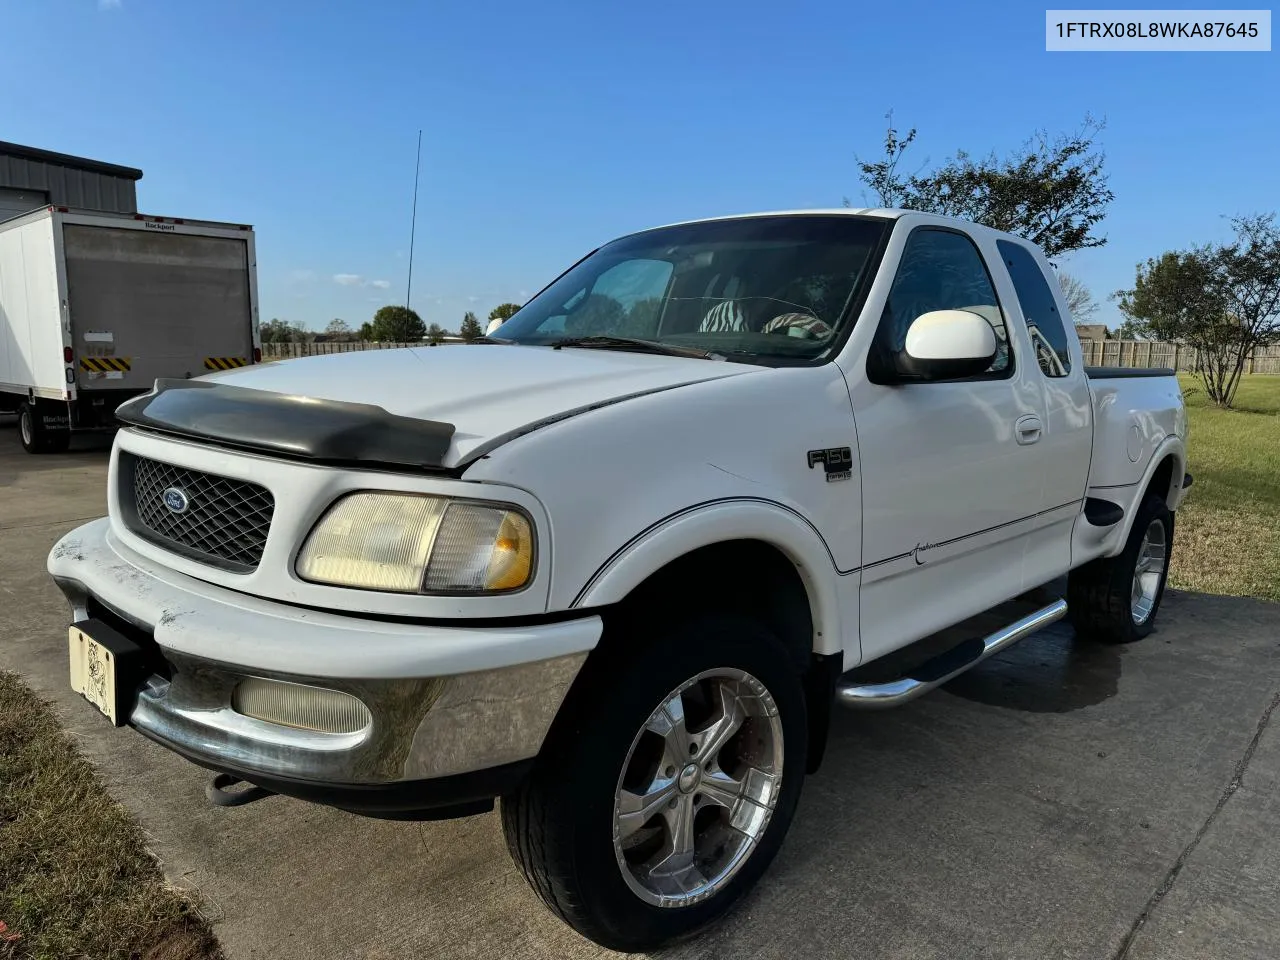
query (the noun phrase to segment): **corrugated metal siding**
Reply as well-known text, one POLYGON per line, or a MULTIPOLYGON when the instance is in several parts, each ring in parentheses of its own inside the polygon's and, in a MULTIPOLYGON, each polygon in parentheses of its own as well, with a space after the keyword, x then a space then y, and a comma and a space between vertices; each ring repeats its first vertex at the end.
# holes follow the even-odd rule
POLYGON ((127 214, 137 213, 136 182, 130 179, 0 153, 0 188, 41 191, 47 193, 50 203, 69 207, 127 214))
POLYGON ((20 215, 48 204, 48 196, 42 191, 9 189, 0 187, 0 221, 20 215))

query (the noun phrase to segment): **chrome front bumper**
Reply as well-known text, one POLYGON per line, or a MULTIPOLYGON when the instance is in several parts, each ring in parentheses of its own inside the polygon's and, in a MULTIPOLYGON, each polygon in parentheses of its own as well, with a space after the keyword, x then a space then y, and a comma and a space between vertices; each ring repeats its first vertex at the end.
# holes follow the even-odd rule
POLYGON ((253 778, 365 787, 451 778, 514 764, 535 757, 563 699, 602 630, 599 617, 532 626, 475 628, 396 623, 313 611, 239 594, 154 565, 112 537, 108 521, 99 520, 73 531, 52 548, 47 567, 71 603, 73 620, 111 616, 125 633, 163 658, 171 677, 154 675, 141 684, 128 723, 197 763, 253 778), (232 690, 247 676, 283 680, 341 691, 360 699, 370 711, 372 722, 355 734, 310 731, 252 718, 232 710, 232 690))

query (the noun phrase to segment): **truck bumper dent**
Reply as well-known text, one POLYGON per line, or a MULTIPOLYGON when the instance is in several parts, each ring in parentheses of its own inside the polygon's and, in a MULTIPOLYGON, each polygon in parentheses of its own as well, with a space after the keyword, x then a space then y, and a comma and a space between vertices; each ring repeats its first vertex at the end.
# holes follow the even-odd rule
POLYGON ((53 547, 47 566, 71 604, 74 621, 98 618, 142 647, 148 660, 127 720, 132 727, 200 765, 234 775, 268 789, 363 812, 391 811, 393 815, 477 800, 501 792, 535 757, 560 705, 602 629, 599 617, 530 626, 473 628, 399 623, 324 613, 246 596, 155 566, 114 539, 107 519, 74 530, 53 547), (303 716, 332 717, 325 707, 346 710, 332 730, 289 723, 281 709, 303 716))

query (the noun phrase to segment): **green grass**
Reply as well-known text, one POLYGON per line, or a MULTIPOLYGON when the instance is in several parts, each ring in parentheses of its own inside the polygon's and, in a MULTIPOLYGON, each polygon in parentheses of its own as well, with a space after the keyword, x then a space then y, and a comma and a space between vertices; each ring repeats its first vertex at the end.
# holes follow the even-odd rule
POLYGON ((1188 467, 1195 481, 1178 513, 1170 585, 1181 589, 1280 600, 1280 376, 1244 376, 1236 396, 1234 410, 1221 410, 1208 401, 1203 388, 1193 376, 1181 375, 1181 381, 1189 413, 1188 467))
POLYGON ((56 958, 92 958, 96 960, 217 960, 223 955, 191 896, 168 885, 131 817, 109 797, 96 775, 60 727, 49 706, 18 680, 16 674, 0 672, 0 925, 0 958, 7 960, 52 960, 56 958))

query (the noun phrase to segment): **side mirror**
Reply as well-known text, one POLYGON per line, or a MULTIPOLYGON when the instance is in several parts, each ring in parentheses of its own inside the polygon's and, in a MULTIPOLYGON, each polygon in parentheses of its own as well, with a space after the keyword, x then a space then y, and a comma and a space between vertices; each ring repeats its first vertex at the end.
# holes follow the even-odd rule
POLYGON ((908 329, 904 347, 894 358, 895 371, 904 378, 931 380, 953 379, 977 375, 986 370, 997 356, 998 345, 995 334, 989 322, 978 314, 963 310, 939 310, 925 313, 918 317, 908 329))

